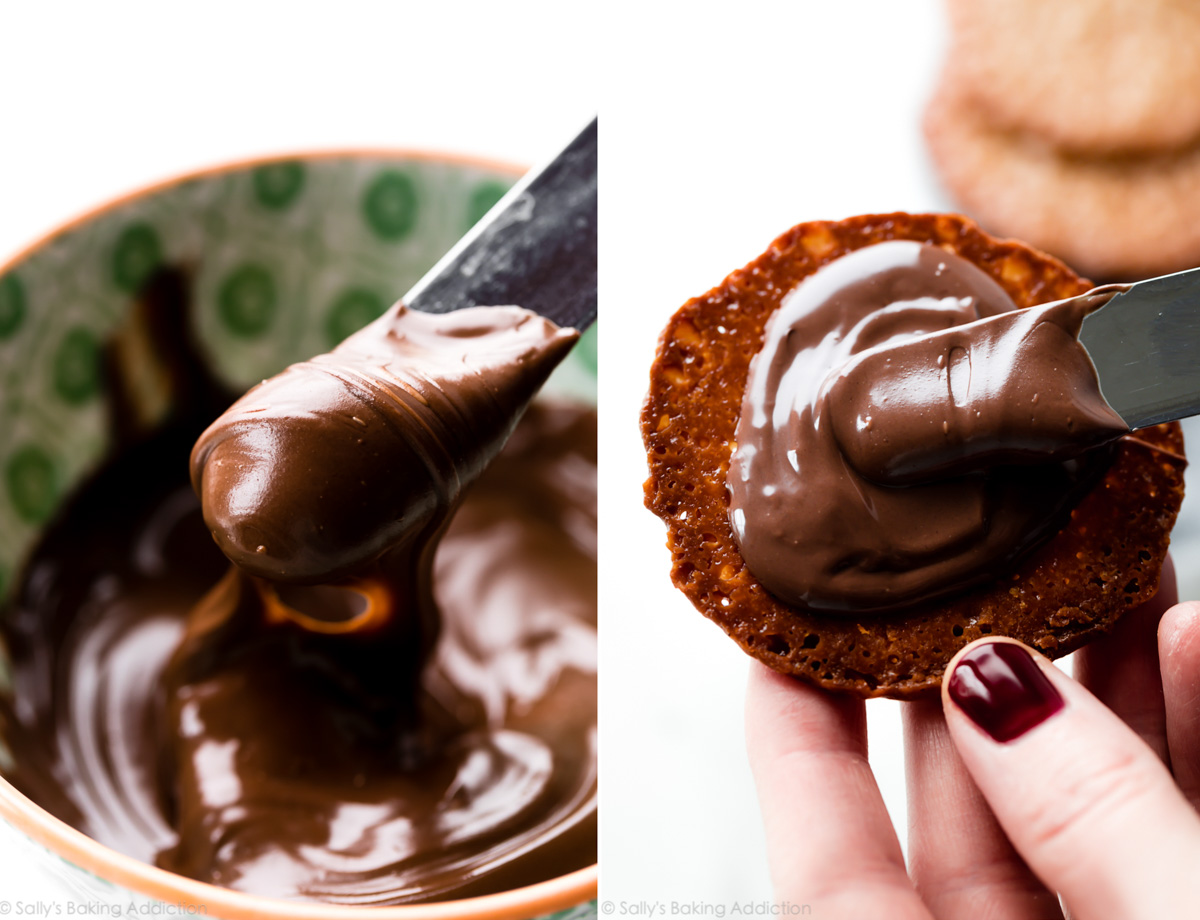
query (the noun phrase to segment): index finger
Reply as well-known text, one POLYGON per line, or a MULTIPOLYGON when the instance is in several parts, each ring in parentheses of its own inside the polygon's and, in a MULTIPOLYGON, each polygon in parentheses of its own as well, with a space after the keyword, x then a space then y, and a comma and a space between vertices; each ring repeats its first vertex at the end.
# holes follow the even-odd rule
POLYGON ((746 700, 747 748, 763 814, 771 872, 778 899, 811 905, 815 915, 930 918, 908 879, 899 842, 867 760, 865 707, 861 699, 837 696, 782 675, 756 662, 752 664, 746 700))

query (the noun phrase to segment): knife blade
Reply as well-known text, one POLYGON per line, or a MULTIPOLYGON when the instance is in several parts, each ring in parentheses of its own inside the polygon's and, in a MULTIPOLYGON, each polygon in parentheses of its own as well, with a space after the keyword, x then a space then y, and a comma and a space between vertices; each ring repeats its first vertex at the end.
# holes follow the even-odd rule
POLYGON ((1102 395, 1132 430, 1200 414, 1200 267, 1135 283, 1084 318, 1078 337, 1096 369, 1102 395))
POLYGON ((536 312, 558 324, 583 331, 595 321, 597 308, 597 193, 598 127, 596 118, 548 164, 525 175, 401 300, 408 308, 441 314, 469 306, 517 305, 536 312))

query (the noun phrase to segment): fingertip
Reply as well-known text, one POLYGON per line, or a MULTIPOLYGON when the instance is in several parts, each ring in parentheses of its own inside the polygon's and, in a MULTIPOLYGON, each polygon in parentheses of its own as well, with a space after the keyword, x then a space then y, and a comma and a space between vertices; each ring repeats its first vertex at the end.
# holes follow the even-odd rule
POLYGON ((1040 668, 1054 668, 1049 659, 1035 649, 1013 638, 1004 636, 989 636, 973 640, 955 654, 947 666, 941 685, 941 695, 943 711, 948 715, 953 711, 961 712, 961 708, 956 701, 951 689, 960 664, 966 659, 974 658, 983 647, 1002 644, 1014 645, 1026 651, 1040 668))
POLYGON ((774 757, 794 750, 827 749, 865 753, 866 739, 865 707, 862 700, 847 695, 829 692, 792 676, 779 673, 756 660, 751 662, 745 701, 745 730, 747 747, 752 763, 757 759, 774 757))
POLYGON ((1171 606, 1161 617, 1158 632, 1158 648, 1160 667, 1165 690, 1172 690, 1178 695, 1179 690, 1194 690, 1196 684, 1200 682, 1200 601, 1188 601, 1171 606))
POLYGON ((1174 605, 1162 616, 1158 636, 1158 650, 1166 719, 1166 732, 1172 765, 1177 783, 1194 806, 1200 806, 1200 704, 1200 603, 1193 601, 1174 605))
POLYGON ((785 701, 789 689, 784 683, 787 678, 769 668, 760 661, 751 660, 749 672, 746 676, 745 717, 744 716, 746 747, 752 761, 768 738, 776 712, 785 701))
POLYGON ((774 685, 779 676, 773 671, 757 660, 751 660, 748 671, 746 692, 744 702, 744 728, 747 747, 753 757, 765 730, 770 730, 764 723, 764 714, 770 707, 770 701, 778 689, 774 685))
POLYGON ((751 659, 748 675, 746 701, 747 713, 761 714, 764 710, 773 713, 783 712, 793 707, 806 705, 837 706, 846 702, 862 702, 849 695, 826 690, 794 676, 776 671, 757 659, 751 659))
POLYGON ((748 693, 762 694, 774 692, 786 692, 787 686, 795 684, 795 680, 772 669, 757 659, 751 659, 748 674, 748 693))
POLYGON ((1159 622, 1158 637, 1160 657, 1164 660, 1170 655, 1190 643, 1200 639, 1200 601, 1187 601, 1181 603, 1177 603, 1167 609, 1159 622))
POLYGON ((972 643, 957 656, 944 682, 945 693, 943 703, 948 720, 952 718, 949 703, 995 742, 1004 744, 1017 739, 1064 709, 1065 701, 1048 672, 1055 670, 1031 649, 1018 641, 1006 638, 991 638, 972 643))
POLYGON ((752 659, 749 666, 745 702, 745 719, 748 735, 752 728, 756 729, 764 716, 776 710, 785 703, 790 695, 803 691, 803 687, 796 680, 775 671, 756 659, 752 659))

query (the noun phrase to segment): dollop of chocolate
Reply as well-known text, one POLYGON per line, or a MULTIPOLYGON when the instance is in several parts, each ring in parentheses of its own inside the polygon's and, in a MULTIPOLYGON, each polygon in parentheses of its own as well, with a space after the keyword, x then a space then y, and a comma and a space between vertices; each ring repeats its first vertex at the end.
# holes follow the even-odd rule
POLYGON ((962 257, 925 244, 895 240, 865 248, 826 265, 787 296, 765 330, 763 349, 752 362, 728 476, 731 525, 748 568, 767 589, 788 603, 832 612, 857 613, 896 610, 986 581, 1055 532, 1065 513, 1105 469, 1112 454, 1099 445, 1127 431, 1100 395, 1094 369, 1075 337, 1084 315, 1107 300, 1103 293, 1087 303, 1068 302, 1012 313, 1011 319, 979 322, 1016 309, 997 282, 962 257))
POLYGON ((423 314, 398 305, 329 353, 295 365, 249 391, 209 427, 197 442, 191 456, 191 479, 202 500, 206 522, 223 552, 245 572, 279 581, 310 583, 334 581, 364 567, 401 543, 427 541, 446 520, 465 489, 499 452, 531 399, 579 335, 519 307, 476 307, 441 315, 423 314))

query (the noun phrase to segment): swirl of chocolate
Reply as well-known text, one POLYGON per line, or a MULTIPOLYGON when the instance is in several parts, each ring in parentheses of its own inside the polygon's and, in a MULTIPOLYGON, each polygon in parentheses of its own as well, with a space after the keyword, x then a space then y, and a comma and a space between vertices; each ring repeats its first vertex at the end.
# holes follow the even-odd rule
POLYGON ((1078 338, 1083 319, 1128 286, 1111 285, 1074 298, 1030 308, 860 353, 829 381, 824 396, 834 436, 847 460, 861 475, 883 484, 904 485, 948 477, 999 464, 1033 464, 1068 459, 1129 432, 1124 422, 1103 397, 1093 363, 1078 338))
POLYGON ((1093 448, 1127 431, 1100 395, 1094 369, 1075 337, 1084 314, 1106 301, 1101 297, 1014 313, 1011 321, 976 322, 1016 310, 1011 300, 989 276, 965 259, 930 245, 895 241, 864 248, 825 266, 786 297, 766 328, 763 347, 752 363, 727 480, 732 528, 748 567, 765 587, 787 603, 834 612, 880 612, 899 609, 988 580, 1055 532, 1064 515, 1108 465, 1110 451, 1093 448))
POLYGON ((231 570, 187 615, 182 639, 160 673, 166 692, 157 753, 176 842, 156 855, 156 864, 192 878, 268 895, 367 904, 460 897, 525 885, 584 867, 595 860, 595 514, 594 416, 585 410, 541 405, 529 410, 508 446, 478 479, 443 535, 417 549, 389 552, 364 576, 331 586, 276 584, 231 570))
POLYGON ((205 521, 223 552, 245 572, 278 581, 321 584, 355 573, 401 543, 427 543, 448 518, 464 490, 499 452, 531 399, 578 336, 518 307, 478 307, 433 317, 398 305, 327 354, 294 365, 248 392, 202 434, 191 455, 191 480, 202 500, 205 521))

